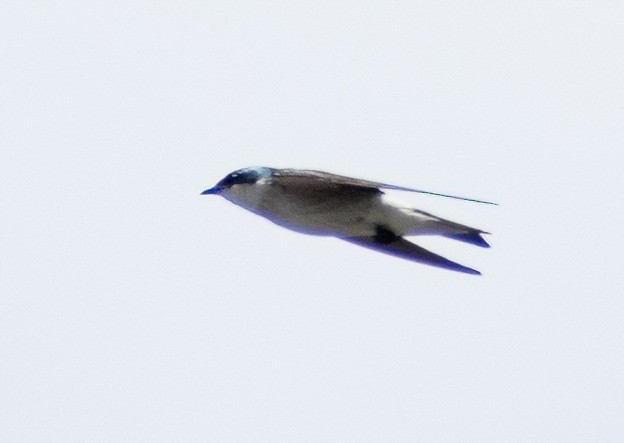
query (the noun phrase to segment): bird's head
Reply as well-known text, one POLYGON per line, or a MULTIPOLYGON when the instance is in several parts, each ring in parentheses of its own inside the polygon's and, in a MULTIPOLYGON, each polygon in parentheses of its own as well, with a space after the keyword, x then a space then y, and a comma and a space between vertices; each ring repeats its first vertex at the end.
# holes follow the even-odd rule
POLYGON ((222 179, 213 187, 202 192, 202 195, 218 194, 240 186, 246 186, 255 185, 260 180, 270 177, 272 173, 272 169, 267 167, 250 167, 237 170, 229 174, 222 179))

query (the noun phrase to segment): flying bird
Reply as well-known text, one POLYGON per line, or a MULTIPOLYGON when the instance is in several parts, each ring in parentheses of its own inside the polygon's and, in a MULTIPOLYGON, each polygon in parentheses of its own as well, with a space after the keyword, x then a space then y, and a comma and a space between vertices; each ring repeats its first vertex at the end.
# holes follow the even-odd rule
POLYGON ((220 195, 233 203, 258 215, 262 216, 283 227, 302 233, 337 237, 346 241, 405 259, 450 270, 479 275, 479 271, 459 264, 427 250, 405 239, 407 235, 438 235, 483 247, 490 247, 483 235, 487 232, 450 221, 411 207, 385 194, 383 190, 408 191, 489 204, 496 203, 454 196, 342 176, 320 171, 295 169, 278 169, 267 167, 251 167, 237 170, 227 175, 213 187, 202 192, 201 195, 220 195))

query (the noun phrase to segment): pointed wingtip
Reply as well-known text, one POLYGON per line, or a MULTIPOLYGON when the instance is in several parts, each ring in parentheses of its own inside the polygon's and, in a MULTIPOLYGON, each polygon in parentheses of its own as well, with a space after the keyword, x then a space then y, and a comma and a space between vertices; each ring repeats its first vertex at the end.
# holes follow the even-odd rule
POLYGON ((499 204, 494 202, 453 195, 445 194, 423 190, 412 188, 381 183, 378 185, 382 188, 394 190, 412 192, 430 195, 453 199, 466 201, 470 202, 490 205, 499 206, 499 204))
POLYGON ((481 272, 477 270, 460 264, 449 260, 445 263, 445 266, 439 266, 446 269, 456 271, 467 274, 476 275, 482 275, 482 273, 481 272))
POLYGON ((483 274, 479 271, 471 268, 467 268, 464 270, 462 270, 462 272, 473 275, 481 275, 483 274))

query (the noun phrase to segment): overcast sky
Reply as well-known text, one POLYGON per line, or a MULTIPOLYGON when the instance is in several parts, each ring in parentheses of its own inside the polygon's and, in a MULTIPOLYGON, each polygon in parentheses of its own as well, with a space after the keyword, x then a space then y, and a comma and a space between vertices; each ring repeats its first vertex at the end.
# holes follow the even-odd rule
POLYGON ((0 441, 620 441, 624 436, 624 269, 622 262, 624 214, 624 3, 620 1, 415 2, 361 1, 176 1, 40 2, 4 1, 0 7, 0 363, 0 441), (418 240, 424 246, 484 273, 481 277, 449 272, 390 257, 336 239, 307 236, 285 230, 218 197, 198 195, 229 172, 250 165, 310 168, 498 202, 498 207, 404 193, 395 195, 416 207, 493 233, 489 250, 436 237, 418 240))

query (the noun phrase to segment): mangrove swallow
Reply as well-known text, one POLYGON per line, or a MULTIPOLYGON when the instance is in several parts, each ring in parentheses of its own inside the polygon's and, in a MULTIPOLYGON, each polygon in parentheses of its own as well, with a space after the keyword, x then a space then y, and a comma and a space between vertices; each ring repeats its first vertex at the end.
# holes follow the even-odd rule
POLYGON ((278 169, 266 167, 252 167, 240 169, 229 174, 201 195, 213 194, 220 195, 233 203, 288 229, 307 234, 332 236, 385 253, 428 265, 471 274, 481 274, 477 270, 461 265, 425 249, 405 239, 404 236, 419 235, 439 235, 483 247, 490 246, 483 237, 487 232, 450 221, 411 207, 385 194, 383 190, 409 191, 490 204, 496 203, 436 193, 311 170, 289 169, 278 169))

